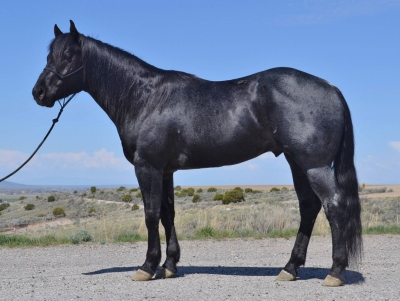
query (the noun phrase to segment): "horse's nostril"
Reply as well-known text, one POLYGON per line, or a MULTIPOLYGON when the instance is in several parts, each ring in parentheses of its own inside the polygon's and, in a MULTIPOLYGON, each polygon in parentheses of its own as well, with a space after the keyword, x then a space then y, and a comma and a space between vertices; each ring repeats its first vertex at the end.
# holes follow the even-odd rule
POLYGON ((36 92, 34 88, 32 92, 32 93, 34 97, 35 98, 40 99, 40 100, 44 98, 45 94, 45 92, 43 88, 39 87, 40 88, 36 89, 36 92))

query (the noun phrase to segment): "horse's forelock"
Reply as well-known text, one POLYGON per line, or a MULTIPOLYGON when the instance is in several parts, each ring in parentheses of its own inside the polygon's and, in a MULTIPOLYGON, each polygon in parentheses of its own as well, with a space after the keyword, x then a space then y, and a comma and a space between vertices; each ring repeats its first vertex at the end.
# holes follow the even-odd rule
POLYGON ((48 46, 48 50, 49 52, 53 52, 56 54, 62 54, 63 50, 64 51, 66 44, 67 44, 71 41, 72 37, 69 33, 65 34, 64 34, 52 39, 49 44, 48 46))

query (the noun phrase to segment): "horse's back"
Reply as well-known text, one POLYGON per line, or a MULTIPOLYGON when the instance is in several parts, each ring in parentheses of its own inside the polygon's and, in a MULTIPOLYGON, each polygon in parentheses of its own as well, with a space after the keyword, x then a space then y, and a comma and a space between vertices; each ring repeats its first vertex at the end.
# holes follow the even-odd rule
POLYGON ((172 169, 185 169, 207 167, 214 167, 239 163, 255 157, 271 150, 276 156, 283 152, 291 155, 322 157, 333 160, 334 154, 339 146, 343 123, 342 105, 333 86, 323 80, 298 70, 287 68, 275 68, 234 80, 215 82, 187 76, 184 81, 175 82, 169 89, 169 96, 159 103, 141 126, 143 130, 143 144, 139 143, 143 151, 148 152, 156 143, 160 145, 160 153, 153 155, 163 161, 168 161, 172 169), (150 140, 149 132, 158 133, 150 140))

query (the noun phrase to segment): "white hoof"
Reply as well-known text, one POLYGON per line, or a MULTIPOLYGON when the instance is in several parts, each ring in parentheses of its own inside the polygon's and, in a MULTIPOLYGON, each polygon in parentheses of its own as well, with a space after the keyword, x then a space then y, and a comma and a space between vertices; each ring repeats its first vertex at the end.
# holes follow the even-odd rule
POLYGON ((139 269, 134 275, 132 279, 135 281, 147 281, 152 279, 153 275, 150 274, 140 269, 139 269))
POLYGON ((297 278, 296 277, 289 273, 284 270, 283 269, 277 277, 276 280, 281 281, 293 281, 297 278))
POLYGON ((327 276, 324 281, 323 280, 322 286, 335 287, 342 286, 344 283, 345 282, 341 280, 330 275, 327 275, 327 276))

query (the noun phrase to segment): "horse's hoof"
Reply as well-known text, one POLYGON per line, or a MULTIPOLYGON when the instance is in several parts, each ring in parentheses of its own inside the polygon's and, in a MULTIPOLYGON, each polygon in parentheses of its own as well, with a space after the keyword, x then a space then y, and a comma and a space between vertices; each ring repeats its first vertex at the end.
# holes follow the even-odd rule
POLYGON ((284 270, 283 269, 277 277, 276 280, 281 281, 293 281, 297 278, 296 277, 289 273, 284 270))
POLYGON ((330 275, 327 275, 327 276, 324 281, 323 280, 322 286, 335 287, 342 286, 344 282, 344 281, 334 277, 330 275))
POLYGON ((153 275, 150 274, 140 269, 138 270, 137 270, 132 279, 135 281, 147 281, 152 279, 153 275))
POLYGON ((162 279, 171 278, 175 276, 175 273, 174 273, 169 270, 165 268, 161 268, 157 273, 155 277, 155 279, 162 279))

